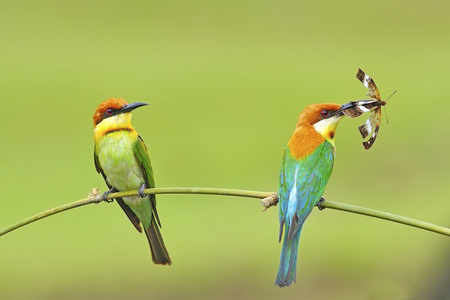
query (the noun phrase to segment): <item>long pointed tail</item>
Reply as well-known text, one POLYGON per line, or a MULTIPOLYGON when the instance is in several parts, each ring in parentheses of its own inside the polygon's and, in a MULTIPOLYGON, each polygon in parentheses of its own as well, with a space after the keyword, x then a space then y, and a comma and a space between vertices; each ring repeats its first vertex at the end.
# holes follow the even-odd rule
POLYGON ((155 264, 171 265, 172 263, 167 250, 165 246, 160 232, 153 215, 151 222, 150 227, 145 229, 145 232, 150 245, 151 252, 152 256, 152 259, 155 264))
POLYGON ((283 287, 291 285, 294 280, 295 283, 296 277, 297 255, 300 236, 301 230, 301 226, 296 233, 290 239, 288 238, 289 230, 285 230, 285 234, 282 249, 279 267, 277 277, 275 283, 278 287, 283 287))

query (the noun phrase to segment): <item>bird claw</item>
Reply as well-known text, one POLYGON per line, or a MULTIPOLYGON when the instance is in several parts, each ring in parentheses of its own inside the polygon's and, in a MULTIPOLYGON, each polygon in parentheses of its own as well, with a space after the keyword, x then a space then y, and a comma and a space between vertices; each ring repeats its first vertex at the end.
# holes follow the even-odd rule
POLYGON ((108 203, 114 202, 113 201, 113 199, 109 199, 107 198, 109 194, 116 192, 118 192, 118 190, 113 187, 109 190, 103 193, 102 198, 102 200, 108 203))
POLYGON ((326 201, 326 199, 322 197, 321 198, 317 204, 316 206, 317 206, 319 210, 323 210, 326 208, 320 205, 322 204, 322 203, 326 201))
POLYGON ((145 184, 146 183, 142 184, 138 190, 138 194, 140 198, 145 198, 147 196, 144 192, 145 188, 146 188, 145 184))

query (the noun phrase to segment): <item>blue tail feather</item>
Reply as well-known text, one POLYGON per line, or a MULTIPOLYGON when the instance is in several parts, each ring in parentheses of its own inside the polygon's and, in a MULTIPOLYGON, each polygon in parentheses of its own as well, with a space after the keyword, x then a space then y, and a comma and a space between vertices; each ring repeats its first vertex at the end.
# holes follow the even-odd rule
POLYGON ((279 267, 277 276, 275 284, 280 287, 290 286, 296 279, 296 275, 297 257, 300 235, 302 227, 300 227, 293 235, 290 239, 288 238, 289 230, 285 230, 285 234, 282 249, 279 267))

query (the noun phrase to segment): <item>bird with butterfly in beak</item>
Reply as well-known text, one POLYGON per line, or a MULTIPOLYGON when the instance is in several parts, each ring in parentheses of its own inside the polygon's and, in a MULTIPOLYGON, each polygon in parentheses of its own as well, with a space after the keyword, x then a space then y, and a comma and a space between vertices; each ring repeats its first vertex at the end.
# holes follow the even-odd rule
POLYGON ((296 279, 297 255, 300 235, 304 222, 313 209, 321 200, 332 171, 335 151, 334 135, 338 124, 344 115, 339 104, 328 103, 307 106, 299 116, 296 128, 285 149, 281 167, 279 183, 279 218, 280 226, 279 241, 281 242, 284 230, 284 236, 278 273, 275 282, 278 287, 290 286, 296 279))
POLYGON ((160 232, 160 221, 157 213, 155 195, 144 195, 144 189, 155 187, 152 167, 147 149, 142 138, 138 134, 131 124, 131 111, 148 104, 139 102, 129 104, 120 98, 110 98, 99 105, 93 116, 94 126, 94 139, 95 143, 94 154, 94 161, 97 172, 102 174, 106 183, 110 190, 102 194, 105 201, 109 193, 120 191, 138 190, 140 195, 116 198, 117 202, 139 232, 143 229, 150 245, 152 259, 155 264, 170 265, 171 261, 160 232))

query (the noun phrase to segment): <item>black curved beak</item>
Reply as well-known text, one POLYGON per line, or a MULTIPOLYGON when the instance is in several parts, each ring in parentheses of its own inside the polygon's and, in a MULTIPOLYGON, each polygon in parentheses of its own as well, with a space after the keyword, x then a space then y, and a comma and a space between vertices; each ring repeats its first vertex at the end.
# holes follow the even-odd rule
POLYGON ((355 103, 353 102, 350 102, 346 103, 342 105, 341 106, 339 110, 340 111, 342 112, 343 111, 347 109, 355 107, 355 103))
POLYGON ((120 113, 125 113, 130 112, 135 109, 143 106, 150 105, 146 103, 136 102, 134 103, 132 103, 125 106, 120 110, 120 113))

